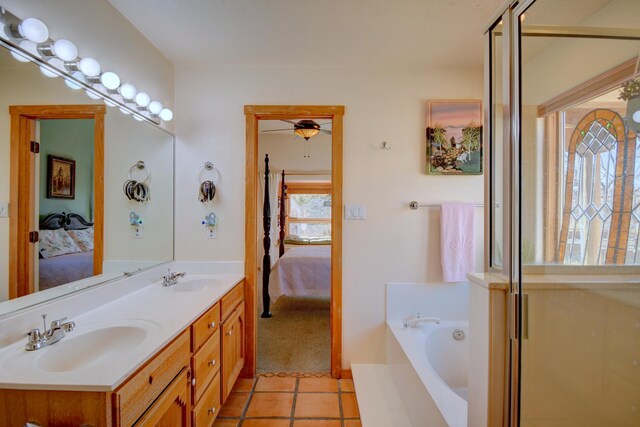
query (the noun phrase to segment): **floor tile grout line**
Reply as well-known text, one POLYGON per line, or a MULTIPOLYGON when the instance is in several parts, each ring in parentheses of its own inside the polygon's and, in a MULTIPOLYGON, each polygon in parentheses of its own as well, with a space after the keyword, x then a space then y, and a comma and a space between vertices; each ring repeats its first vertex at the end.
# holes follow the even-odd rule
POLYGON ((296 378, 296 383, 295 383, 293 399, 291 413, 290 423, 290 427, 294 427, 294 418, 297 400, 297 397, 299 388, 300 378, 296 378))
POLYGON ((337 382, 338 386, 338 399, 339 403, 340 419, 341 427, 345 427, 344 414, 342 400, 342 380, 338 378, 337 382))
POLYGON ((257 385, 257 379, 254 379, 253 384, 249 393, 249 396, 241 413, 239 422, 237 427, 242 427, 246 413, 247 412, 257 385))

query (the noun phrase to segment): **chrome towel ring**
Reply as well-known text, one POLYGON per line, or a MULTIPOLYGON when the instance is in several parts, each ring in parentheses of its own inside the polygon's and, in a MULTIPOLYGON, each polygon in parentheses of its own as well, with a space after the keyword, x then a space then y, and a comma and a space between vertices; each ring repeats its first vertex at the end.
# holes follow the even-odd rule
POLYGON ((144 162, 140 160, 133 165, 129 170, 128 177, 123 186, 123 190, 128 199, 134 201, 141 203, 144 203, 150 200, 150 189, 149 182, 151 178, 151 172, 144 162), (142 181, 133 178, 134 172, 140 171, 145 174, 142 181))
POLYGON ((212 202, 216 192, 216 185, 220 179, 220 174, 211 161, 207 161, 196 169, 196 175, 199 183, 198 200, 202 203, 212 202))

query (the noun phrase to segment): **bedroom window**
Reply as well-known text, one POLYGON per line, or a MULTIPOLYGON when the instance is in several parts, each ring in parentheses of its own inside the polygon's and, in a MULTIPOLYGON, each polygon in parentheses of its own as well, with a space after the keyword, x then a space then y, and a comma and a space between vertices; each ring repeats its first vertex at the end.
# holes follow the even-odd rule
POLYGON ((325 240, 331 238, 331 184, 327 182, 319 183, 297 183, 293 182, 287 184, 286 210, 287 214, 285 231, 286 230, 286 239, 320 239, 325 240))

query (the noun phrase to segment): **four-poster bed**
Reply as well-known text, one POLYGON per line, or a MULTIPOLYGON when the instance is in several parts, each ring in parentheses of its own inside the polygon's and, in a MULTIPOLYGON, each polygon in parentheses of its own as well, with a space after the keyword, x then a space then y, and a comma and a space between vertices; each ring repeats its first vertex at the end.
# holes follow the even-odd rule
POLYGON ((263 300, 263 312, 261 317, 266 318, 271 317, 270 307, 271 299, 276 299, 283 295, 296 296, 323 297, 330 297, 331 289, 331 244, 315 245, 303 245, 286 250, 285 246, 286 210, 287 186, 285 169, 281 173, 279 201, 279 232, 278 251, 279 257, 271 269, 271 255, 270 257, 271 241, 270 235, 271 227, 271 203, 269 186, 270 181, 269 157, 267 153, 265 157, 265 174, 263 210, 263 227, 264 231, 263 246, 264 251, 262 276, 263 280, 262 296, 263 300))

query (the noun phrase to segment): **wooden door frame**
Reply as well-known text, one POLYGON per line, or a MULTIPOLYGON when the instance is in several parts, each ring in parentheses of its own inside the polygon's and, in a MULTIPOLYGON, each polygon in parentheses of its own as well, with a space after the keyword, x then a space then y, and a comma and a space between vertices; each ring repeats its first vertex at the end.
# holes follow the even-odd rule
POLYGON ((271 120, 304 118, 311 119, 332 119, 332 206, 331 289, 331 375, 335 378, 342 377, 342 235, 343 132, 344 106, 288 106, 266 105, 245 105, 244 110, 246 122, 246 161, 245 232, 245 314, 246 318, 245 337, 246 353, 245 366, 241 375, 246 378, 253 378, 256 373, 257 329, 257 287, 256 283, 257 263, 257 219, 258 197, 257 185, 258 167, 258 120, 271 120))
POLYGON ((29 232, 37 229, 33 219, 33 211, 34 207, 32 191, 35 177, 35 169, 30 146, 35 137, 36 121, 42 119, 94 119, 94 250, 93 275, 102 274, 104 223, 104 118, 107 108, 103 105, 33 105, 31 106, 9 106, 9 112, 11 117, 10 152, 11 167, 10 174, 10 204, 9 213, 10 219, 9 242, 9 298, 11 299, 30 294, 34 291, 33 252, 28 239, 29 232))

